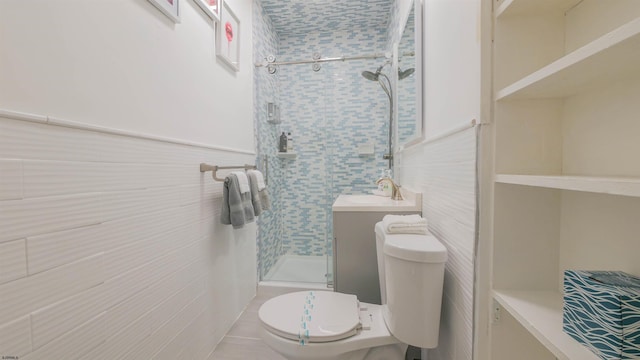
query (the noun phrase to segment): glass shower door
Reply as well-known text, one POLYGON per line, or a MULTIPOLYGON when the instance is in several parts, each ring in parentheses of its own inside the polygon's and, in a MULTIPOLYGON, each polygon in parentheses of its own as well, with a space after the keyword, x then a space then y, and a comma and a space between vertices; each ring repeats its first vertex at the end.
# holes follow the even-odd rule
POLYGON ((333 229, 332 204, 340 194, 366 193, 373 189, 378 169, 388 166, 382 155, 387 149, 388 110, 389 102, 377 84, 361 77, 362 70, 378 67, 380 60, 360 60, 358 61, 323 63, 319 72, 314 72, 309 64, 290 65, 280 68, 276 74, 269 74, 271 83, 276 79, 275 86, 257 96, 259 102, 270 95, 279 106, 282 123, 269 125, 259 113, 259 152, 269 157, 270 190, 274 197, 272 214, 260 226, 260 256, 262 280, 321 283, 333 284, 333 229), (293 134, 295 156, 277 157, 277 141, 282 132, 293 134), (362 145, 366 148, 374 148, 375 152, 362 154, 358 151, 362 145))

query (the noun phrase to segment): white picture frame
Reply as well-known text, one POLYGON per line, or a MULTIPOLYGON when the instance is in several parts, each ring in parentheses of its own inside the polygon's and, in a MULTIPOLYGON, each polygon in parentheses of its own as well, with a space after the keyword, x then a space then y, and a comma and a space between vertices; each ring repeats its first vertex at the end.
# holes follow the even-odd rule
POLYGON ((203 11, 209 17, 216 22, 220 22, 220 18, 223 0, 194 0, 203 11))
POLYGON ((238 18, 229 6, 227 2, 223 2, 221 15, 217 27, 217 34, 216 51, 217 57, 225 63, 235 71, 239 72, 240 56, 240 36, 241 32, 240 21, 238 18))
POLYGON ((180 0, 147 0, 152 4, 165 15, 169 18, 175 23, 180 23, 180 15, 179 6, 180 0))

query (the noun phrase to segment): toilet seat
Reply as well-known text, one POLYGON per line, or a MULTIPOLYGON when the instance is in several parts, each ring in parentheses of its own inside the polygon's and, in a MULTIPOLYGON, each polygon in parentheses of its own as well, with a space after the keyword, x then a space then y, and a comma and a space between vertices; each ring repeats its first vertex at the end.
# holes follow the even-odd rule
POLYGON ((281 337, 306 343, 321 343, 335 341, 355 336, 362 327, 359 314, 359 304, 356 296, 328 291, 304 291, 286 294, 270 299, 261 306, 258 314, 262 325, 272 333, 281 337))

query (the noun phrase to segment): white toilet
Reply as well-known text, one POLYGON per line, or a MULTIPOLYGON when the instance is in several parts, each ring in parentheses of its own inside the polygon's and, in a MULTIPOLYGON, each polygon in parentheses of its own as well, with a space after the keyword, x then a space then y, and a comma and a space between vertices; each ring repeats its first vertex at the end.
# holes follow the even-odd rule
POLYGON ((360 303, 355 295, 326 291, 305 291, 286 294, 270 299, 261 306, 259 313, 261 337, 268 346, 288 359, 303 360, 386 360, 403 359, 408 345, 424 348, 435 348, 438 342, 444 271, 447 255, 446 248, 432 235, 396 234, 386 234, 381 222, 375 226, 382 305, 360 303))

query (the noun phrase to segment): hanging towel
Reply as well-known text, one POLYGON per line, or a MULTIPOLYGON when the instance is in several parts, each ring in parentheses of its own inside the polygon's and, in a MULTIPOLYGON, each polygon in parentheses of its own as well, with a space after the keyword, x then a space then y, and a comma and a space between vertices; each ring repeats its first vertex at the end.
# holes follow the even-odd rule
POLYGON ((247 223, 253 222, 255 217, 254 210, 251 201, 251 192, 241 193, 238 178, 235 174, 231 173, 225 179, 223 189, 222 213, 221 220, 222 224, 232 225, 234 229, 241 228, 247 223))
POLYGON ((241 171, 235 171, 237 172, 232 172, 237 178, 239 185, 239 190, 241 194, 242 194, 246 193, 250 191, 250 188, 247 176, 245 172, 241 171))
POLYGON ((398 233, 421 234, 428 234, 427 220, 414 213, 413 215, 385 215, 383 219, 383 223, 386 233, 398 233))
POLYGON ((248 171, 247 176, 249 180, 250 190, 251 196, 251 200, 255 216, 259 216, 263 210, 259 193, 258 186, 258 181, 255 173, 249 172, 248 171))
POLYGON ((249 175, 253 174, 255 176, 257 184, 258 191, 263 191, 266 187, 266 185, 263 174, 258 170, 250 170, 246 173, 249 175))
POLYGON ((259 195, 263 211, 264 210, 268 210, 270 207, 270 202, 267 190, 266 188, 261 191, 259 191, 258 195, 259 195))
MULTIPOLYGON (((249 170, 247 173, 252 182, 255 182, 257 185, 257 190, 256 194, 262 210, 268 210, 270 207, 270 203, 263 174, 257 170, 249 170)), ((251 190, 253 195, 253 187, 251 190)))

